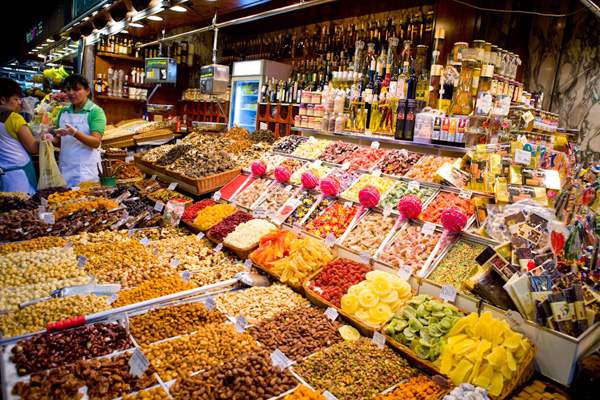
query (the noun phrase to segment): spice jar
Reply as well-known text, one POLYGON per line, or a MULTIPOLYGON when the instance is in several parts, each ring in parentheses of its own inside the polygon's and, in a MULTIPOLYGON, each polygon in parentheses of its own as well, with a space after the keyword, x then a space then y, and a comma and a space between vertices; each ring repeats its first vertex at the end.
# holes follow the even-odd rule
POLYGON ((308 117, 307 118, 307 128, 310 129, 315 129, 315 118, 310 116, 308 117))
POLYGON ((299 115, 296 115, 294 118, 294 126, 298 128, 301 127, 301 118, 303 118, 299 115))
POLYGON ((471 93, 472 89, 472 83, 476 62, 472 59, 464 59, 461 66, 461 70, 458 81, 458 85, 454 88, 451 110, 451 114, 464 115, 468 115, 472 110, 472 97, 471 93))
POLYGON ((301 121, 300 127, 303 128, 308 128, 308 117, 306 116, 302 116, 301 121))
POLYGON ((340 114, 337 114, 337 118, 335 120, 335 132, 338 133, 343 133, 345 125, 345 121, 344 117, 342 113, 338 113, 340 114))
POLYGON ((314 104, 320 104, 321 102, 321 92, 312 92, 311 97, 311 103, 314 104))
POLYGON ((312 95, 310 91, 303 91, 301 95, 301 103, 308 104, 310 104, 311 103, 312 95))

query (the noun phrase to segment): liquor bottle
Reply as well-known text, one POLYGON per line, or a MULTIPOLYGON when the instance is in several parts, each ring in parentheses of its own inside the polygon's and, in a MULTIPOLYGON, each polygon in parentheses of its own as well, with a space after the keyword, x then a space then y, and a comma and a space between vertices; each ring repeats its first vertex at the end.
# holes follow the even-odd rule
POLYGON ((389 94, 389 90, 391 81, 391 73, 392 69, 391 65, 387 64, 386 69, 385 76, 382 82, 382 87, 383 89, 384 87, 389 94))
POLYGON ((277 81, 273 78, 271 88, 272 91, 271 96, 270 102, 273 103, 277 103, 277 99, 278 87, 277 81))
POLYGON ((367 53, 365 57, 364 67, 363 74, 367 76, 369 69, 374 61, 376 61, 376 57, 374 52, 375 46, 373 43, 368 43, 367 46, 367 53))
POLYGON ((403 68, 402 73, 398 76, 397 83, 397 88, 398 98, 401 99, 407 99, 407 89, 406 91, 407 82, 409 78, 409 63, 410 62, 406 61, 403 64, 403 68))
POLYGON ((381 47, 381 52, 377 60, 377 62, 376 73, 380 76, 384 76, 387 60, 386 48, 384 44, 381 47))
POLYGON ((268 91, 267 93, 268 85, 268 77, 263 83, 262 87, 261 88, 261 99, 260 101, 264 103, 268 102, 268 91))
POLYGON ((391 75, 394 71, 397 63, 397 57, 396 55, 397 51, 397 47, 399 43, 399 39, 396 37, 390 37, 389 42, 388 40, 389 45, 388 49, 386 65, 386 71, 388 68, 392 68, 389 71, 391 75))
MULTIPOLYGON (((398 75, 397 71, 395 71, 393 76, 391 77, 388 88, 388 93, 390 98, 398 98, 398 75)), ((387 75, 386 78, 387 80, 387 75)))
POLYGON ((406 93, 406 98, 409 99, 415 99, 416 97, 416 86, 418 81, 416 76, 414 66, 411 70, 410 75, 407 81, 406 88, 407 86, 406 93))
POLYGON ((429 78, 427 72, 428 71, 423 70, 419 75, 419 77, 416 88, 416 100, 421 100, 425 102, 427 102, 428 98, 427 98, 429 90, 429 78))
POLYGON ((102 95, 103 83, 102 78, 102 74, 98 73, 98 78, 95 84, 95 91, 96 95, 102 95))
POLYGON ((381 93, 382 82, 381 75, 378 73, 377 73, 375 81, 373 84, 373 94, 377 96, 381 93))
POLYGON ((127 75, 126 74, 123 83, 123 90, 122 97, 125 98, 129 98, 129 80, 127 75))

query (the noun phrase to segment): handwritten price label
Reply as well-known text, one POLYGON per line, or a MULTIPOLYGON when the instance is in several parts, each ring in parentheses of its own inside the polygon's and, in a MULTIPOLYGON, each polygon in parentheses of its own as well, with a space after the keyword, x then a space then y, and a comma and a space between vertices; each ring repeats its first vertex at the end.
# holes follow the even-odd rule
POLYGON ((78 261, 78 265, 80 268, 84 268, 86 263, 86 257, 87 256, 83 255, 79 257, 78 261))
POLYGON ((379 349, 383 350, 385 345, 385 338, 380 332, 376 331, 375 331, 373 335, 373 341, 379 348, 379 349))
POLYGON ((412 268, 406 265, 402 265, 404 266, 401 266, 398 272, 398 276, 402 279, 406 281, 408 281, 412 274, 412 268))
POLYGON ((334 243, 335 245, 336 237, 332 234, 328 234, 325 239, 325 244, 329 247, 333 247, 334 243))
POLYGON ((451 303, 455 301, 457 294, 457 289, 455 288, 451 285, 446 285, 442 287, 440 295, 440 298, 445 301, 451 303))
POLYGON ((244 265, 247 271, 251 271, 250 270, 252 266, 252 260, 248 259, 246 259, 244 263, 244 265))
POLYGON ((224 244, 220 243, 215 247, 215 250, 217 253, 222 251, 223 247, 223 245, 224 244))
POLYGON ((364 250, 359 253, 359 262, 363 263, 364 264, 369 265, 370 259, 370 253, 367 251, 364 250))
POLYGON ((150 364, 149 361, 139 349, 136 349, 132 355, 129 361, 130 370, 130 374, 135 376, 139 378, 144 374, 150 364))
POLYGON ((205 233, 201 232, 199 232, 196 236, 197 239, 200 240, 204 238, 205 237, 205 233))
POLYGON ((214 309, 215 303, 214 297, 210 296, 205 301, 205 307, 210 311, 212 311, 214 309))
POLYGON ((183 281, 187 284, 189 281, 191 275, 190 271, 187 271, 183 272, 181 277, 183 281))
POLYGON ((335 321, 339 314, 337 310, 335 308, 329 307, 328 307, 324 313, 324 315, 332 321, 335 321))
POLYGON ((218 191, 213 194, 213 200, 215 201, 219 201, 221 197, 221 193, 218 191))
POLYGON ((508 310, 505 314, 503 319, 508 322, 508 324, 512 327, 510 328, 516 329, 522 326, 525 322, 525 321, 521 315, 521 314, 512 310, 508 310))
POLYGON ((372 141, 370 147, 374 149, 379 149, 380 145, 381 144, 377 141, 373 141, 373 143, 372 141))
POLYGON ((471 191, 467 189, 461 189, 459 193, 459 197, 466 199, 470 199, 472 196, 472 191, 471 191))
POLYGON ((175 190, 175 188, 176 188, 178 184, 177 182, 174 182, 172 183, 168 186, 169 191, 170 190, 175 190))
POLYGON ((423 226, 421 230, 421 233, 428 236, 433 234, 435 232, 436 226, 436 225, 432 223, 426 222, 423 226))
POLYGON ((386 217, 390 215, 393 209, 391 206, 385 206, 383 210, 383 216, 386 217))
POLYGON ((237 332, 242 333, 243 333, 247 324, 247 322, 245 316, 238 316, 235 323, 235 328, 237 332))
POLYGON ((411 191, 419 190, 420 186, 420 183, 417 181, 413 181, 415 180, 408 182, 408 189, 411 191))
POLYGON ((119 295, 118 293, 111 295, 106 301, 108 305, 110 305, 116 301, 118 299, 119 295))
POLYGON ((164 203, 160 202, 156 202, 154 208, 155 211, 160 212, 164 209, 164 203))
POLYGON ((350 163, 348 162, 346 162, 342 164, 341 169, 344 170, 348 170, 350 167, 350 163))

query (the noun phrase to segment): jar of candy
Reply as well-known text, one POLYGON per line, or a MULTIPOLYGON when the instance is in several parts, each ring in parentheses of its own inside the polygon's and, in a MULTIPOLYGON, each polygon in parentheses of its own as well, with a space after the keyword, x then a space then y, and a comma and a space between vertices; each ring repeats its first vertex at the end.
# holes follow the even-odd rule
POLYGON ((314 116, 317 117, 323 117, 325 113, 325 109, 324 105, 315 105, 314 108, 314 116))
POLYGON ((299 105, 299 115, 302 116, 306 116, 307 114, 307 104, 302 103, 300 104, 299 105))
POLYGON ((309 104, 307 105, 306 106, 306 116, 313 117, 314 115, 314 106, 313 104, 309 104))

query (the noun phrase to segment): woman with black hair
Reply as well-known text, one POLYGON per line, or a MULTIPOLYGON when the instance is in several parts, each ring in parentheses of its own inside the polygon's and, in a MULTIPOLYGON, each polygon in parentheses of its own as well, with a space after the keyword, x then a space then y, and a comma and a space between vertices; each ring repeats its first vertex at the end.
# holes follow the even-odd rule
POLYGON ((106 117, 103 109, 96 105, 89 99, 90 89, 88 81, 83 75, 73 74, 64 79, 65 92, 72 106, 62 109, 57 118, 58 123, 53 140, 54 145, 60 146, 59 167, 62 175, 66 182, 68 187, 76 186, 85 181, 99 181, 99 168, 101 168, 100 145, 106 125, 106 117))
POLYGON ((0 166, 3 172, 0 176, 0 191, 11 192, 17 191, 31 194, 35 194, 37 187, 37 179, 30 154, 38 154, 40 137, 34 138, 25 120, 19 113, 21 107, 22 89, 18 83, 8 78, 0 78, 0 166))

